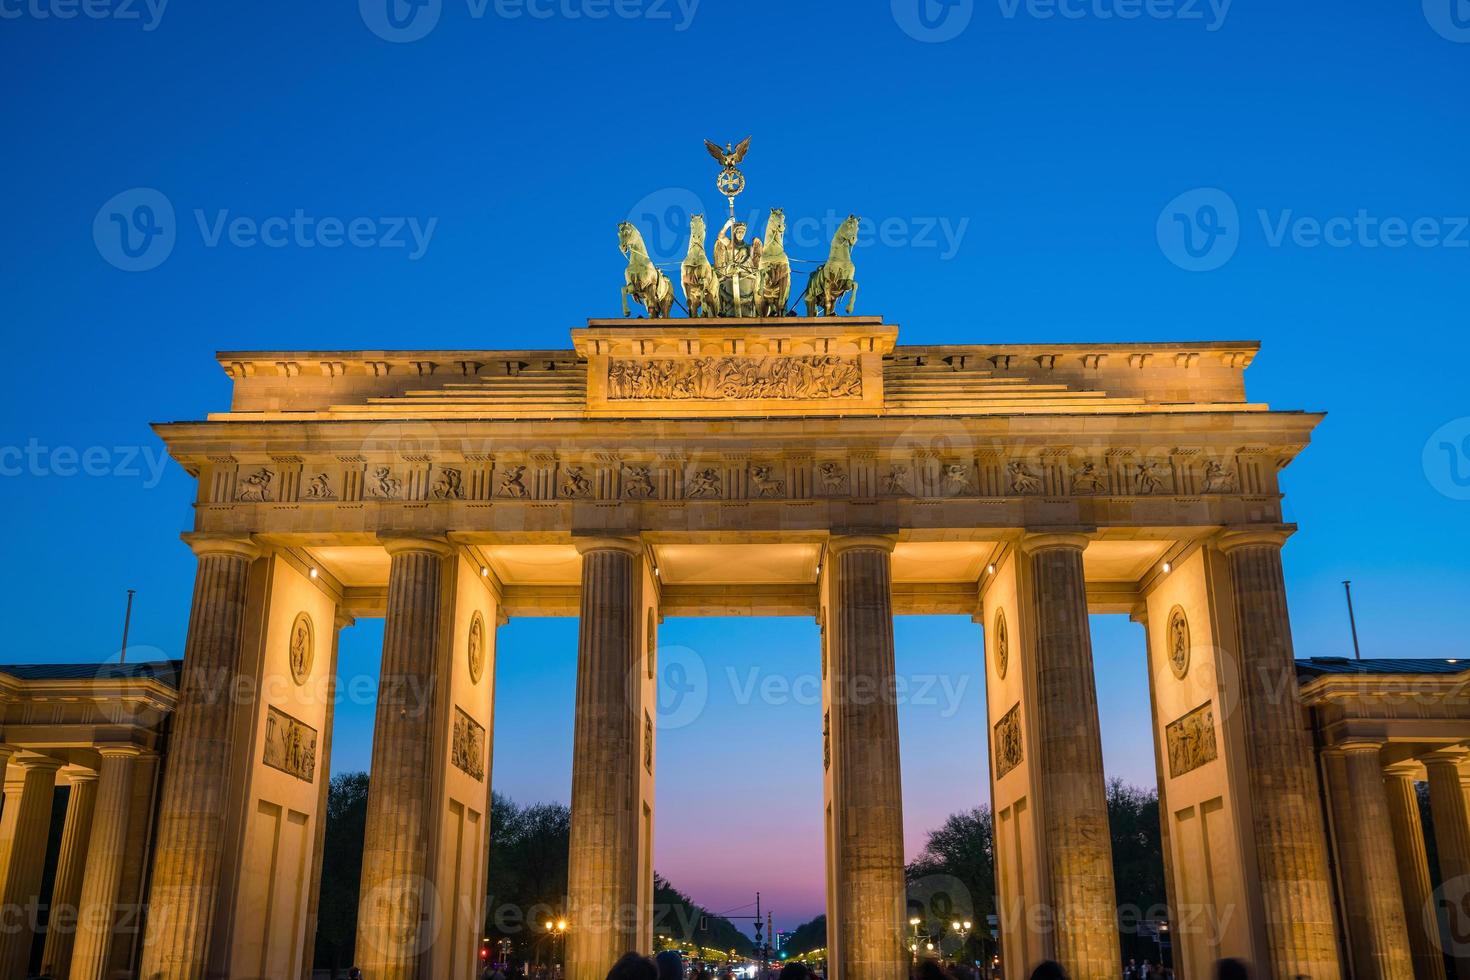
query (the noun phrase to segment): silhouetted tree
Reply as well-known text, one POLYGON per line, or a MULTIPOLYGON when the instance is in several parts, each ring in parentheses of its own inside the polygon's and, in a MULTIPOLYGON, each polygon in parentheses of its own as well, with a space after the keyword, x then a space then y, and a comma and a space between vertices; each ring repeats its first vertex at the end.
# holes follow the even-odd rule
POLYGON ((1125 959, 1131 957, 1157 959, 1158 951, 1153 934, 1140 928, 1142 923, 1166 917, 1166 896, 1158 795, 1156 791, 1125 785, 1121 779, 1113 779, 1107 785, 1107 802, 1112 849, 1115 891, 1119 911, 1122 946, 1125 959))
POLYGON ((341 773, 330 781, 324 835, 322 871, 315 958, 317 966, 329 968, 334 976, 351 965, 356 938, 357 911, 369 782, 367 772, 341 773))

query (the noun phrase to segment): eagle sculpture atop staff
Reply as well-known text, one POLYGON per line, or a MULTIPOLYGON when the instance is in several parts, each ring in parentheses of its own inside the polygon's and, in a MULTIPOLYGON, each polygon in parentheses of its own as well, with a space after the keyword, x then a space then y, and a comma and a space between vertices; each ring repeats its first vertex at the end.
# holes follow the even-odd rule
POLYGON ((705 144, 711 155, 727 169, 732 169, 740 164, 748 151, 752 137, 748 137, 736 147, 732 148, 728 142, 723 150, 715 143, 706 139, 705 144))

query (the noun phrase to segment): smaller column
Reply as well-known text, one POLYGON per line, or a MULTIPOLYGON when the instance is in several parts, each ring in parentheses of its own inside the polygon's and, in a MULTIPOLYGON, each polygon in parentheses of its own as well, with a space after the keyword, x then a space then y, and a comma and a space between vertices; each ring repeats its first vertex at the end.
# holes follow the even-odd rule
POLYGON ((1324 821, 1316 769, 1298 695, 1292 637, 1281 558, 1287 528, 1228 530, 1217 539, 1217 546, 1228 559, 1237 645, 1235 671, 1240 687, 1232 725, 1243 748, 1243 771, 1249 800, 1249 830, 1254 842, 1267 961, 1261 965, 1267 974, 1285 978, 1302 976, 1323 980, 1342 976, 1324 821))
POLYGON ((57 773, 62 763, 47 757, 28 757, 12 761, 11 766, 20 769, 19 786, 7 779, 4 813, 4 853, 0 857, 0 908, 21 911, 19 920, 0 930, 0 977, 21 977, 25 975, 34 934, 32 910, 38 905, 57 773))
POLYGON ((833 584, 830 611, 835 627, 830 652, 834 801, 839 838, 835 843, 836 879, 842 883, 836 898, 841 938, 831 957, 843 980, 896 980, 908 974, 904 941, 905 894, 902 819, 902 795, 890 559, 896 542, 887 536, 833 537, 828 545, 833 584))
POLYGON ((1055 956, 1074 978, 1098 978, 1116 975, 1121 958, 1098 709, 1083 560, 1089 538, 1079 534, 1052 533, 1026 536, 1022 541, 1035 616, 1035 716, 1036 750, 1033 762, 1045 858, 1045 868, 1055 920, 1055 956))
POLYGON ((236 742, 236 697, 222 696, 239 677, 251 567, 261 552, 248 538, 225 535, 194 535, 188 540, 198 560, 178 698, 172 719, 163 791, 160 796, 148 898, 148 918, 139 973, 153 980, 195 980, 203 974, 210 959, 211 932, 218 893, 227 822, 225 814, 231 763, 242 749, 236 742))
POLYGON ((1396 858, 1390 831, 1389 809, 1380 764, 1381 744, 1373 740, 1346 741, 1327 750, 1335 830, 1343 888, 1342 898, 1349 927, 1350 946, 1356 980, 1414 980, 1408 944, 1396 858))
POLYGON ((82 886, 96 793, 98 774, 92 771, 78 771, 67 776, 70 784, 57 867, 48 914, 45 945, 42 960, 43 973, 52 977, 64 977, 68 973, 75 935, 77 912, 82 886))
POLYGON ((428 845, 437 820, 432 792, 440 759, 435 758, 435 734, 440 721, 437 667, 441 633, 445 566, 454 549, 439 538, 403 538, 384 541, 391 563, 379 690, 372 747, 371 778, 365 823, 357 935, 357 960, 365 975, 373 980, 415 980, 425 945, 424 919, 435 901, 428 845))
MULTIPOLYGON (((1423 758, 1428 777, 1432 818, 1441 880, 1439 901, 1454 909, 1470 907, 1470 810, 1460 783, 1460 763, 1465 755, 1464 749, 1448 749, 1433 753, 1423 758)), ((1470 977, 1470 943, 1456 941, 1455 930, 1451 930, 1449 947, 1446 951, 1455 961, 1457 975, 1470 977)))
POLYGON ((101 757, 91 831, 87 848, 86 868, 79 899, 75 942, 72 951, 69 973, 55 971, 55 977, 69 976, 71 980, 106 980, 118 910, 117 899, 124 865, 133 797, 135 763, 142 751, 133 745, 99 746, 101 757))
POLYGON ((600 980, 619 955, 634 948, 637 941, 637 779, 641 721, 634 712, 632 681, 638 658, 639 563, 644 549, 636 538, 583 539, 576 544, 582 556, 578 665, 571 800, 568 894, 571 927, 566 939, 566 975, 572 980, 600 980))
POLYGON ((1414 975, 1423 980, 1445 980, 1445 969, 1439 941, 1437 923, 1431 910, 1432 892, 1424 833, 1415 783, 1419 768, 1416 763, 1408 762, 1387 767, 1383 775, 1391 827, 1387 828, 1394 842, 1405 921, 1412 956, 1414 975))

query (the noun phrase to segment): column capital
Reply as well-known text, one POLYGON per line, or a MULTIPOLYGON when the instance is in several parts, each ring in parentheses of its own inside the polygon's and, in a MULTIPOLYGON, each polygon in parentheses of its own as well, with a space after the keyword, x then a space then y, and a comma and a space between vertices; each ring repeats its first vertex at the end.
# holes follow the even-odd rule
POLYGON ((1426 767, 1433 764, 1448 764, 1457 767, 1466 758, 1467 750, 1462 747, 1456 746, 1436 750, 1423 755, 1418 758, 1426 767))
POLYGON ((1270 525, 1249 527, 1227 527, 1220 532, 1214 540, 1216 547, 1225 554, 1246 547, 1274 547, 1279 549, 1296 530, 1295 525, 1270 525))
POLYGON ((262 548, 248 535, 208 532, 188 532, 180 536, 197 557, 216 556, 238 557, 248 560, 259 558, 263 552, 262 548))
POLYGON ((61 760, 46 756, 37 755, 10 759, 10 764, 20 767, 28 771, 45 771, 56 772, 66 764, 61 760))
POLYGON ((408 533, 402 534, 386 533, 379 535, 379 540, 391 558, 400 554, 419 553, 429 554, 442 558, 450 557, 456 553, 456 549, 444 537, 435 535, 423 535, 408 533))
POLYGON ((1018 541, 1022 553, 1031 554, 1052 550, 1074 550, 1080 552, 1085 550, 1092 540, 1087 534, 1076 531, 1044 531, 1040 532, 1028 532, 1018 541))
POLYGON ((75 769, 65 773, 64 774, 70 785, 76 785, 80 783, 95 782, 99 775, 97 771, 89 769, 75 769))
POLYGON ((892 554, 897 542, 896 535, 870 534, 835 534, 828 538, 828 553, 834 557, 847 551, 856 550, 872 550, 892 554))
POLYGON ((109 744, 99 744, 94 747, 102 758, 136 758, 145 754, 145 749, 134 744, 113 743, 109 744))
POLYGON ((1382 769, 1386 777, 1403 778, 1417 782, 1422 766, 1414 760, 1410 759, 1389 764, 1382 769))
POLYGON ((609 551, 622 552, 638 558, 643 554, 643 544, 640 539, 632 537, 600 536, 574 537, 574 544, 579 554, 584 555, 594 552, 609 551))
POLYGON ((1343 754, 1352 753, 1380 752, 1384 744, 1384 741, 1364 736, 1348 736, 1340 741, 1328 746, 1326 751, 1335 751, 1343 754))

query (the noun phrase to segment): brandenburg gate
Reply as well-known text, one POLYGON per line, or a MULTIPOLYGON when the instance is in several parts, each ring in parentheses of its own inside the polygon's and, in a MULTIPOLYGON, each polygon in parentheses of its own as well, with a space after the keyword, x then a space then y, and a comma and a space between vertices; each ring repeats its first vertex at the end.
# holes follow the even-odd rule
POLYGON ((1217 928, 1179 932, 1177 964, 1240 955, 1274 977, 1336 978, 1342 974, 1319 785, 1297 685, 1283 580, 1280 472, 1305 446, 1320 417, 1250 402, 1242 379, 1255 343, 898 346, 898 328, 874 317, 589 320, 566 350, 237 352, 218 356, 234 387, 229 411, 156 429, 197 483, 196 522, 185 538, 198 557, 197 583, 156 831, 142 977, 305 977, 315 931, 339 630, 358 617, 385 617, 359 916, 357 959, 369 980, 473 976, 484 907, 496 628, 513 616, 580 616, 567 955, 572 980, 599 980, 622 951, 651 948, 658 625, 664 616, 807 615, 820 624, 824 727, 811 733, 811 766, 824 788, 831 973, 840 980, 898 980, 907 968, 893 616, 962 613, 983 624, 1001 925, 1009 976, 1054 957, 1079 978, 1116 977, 1120 956, 1088 614, 1126 613, 1145 625, 1171 905, 1204 913, 1217 928))

